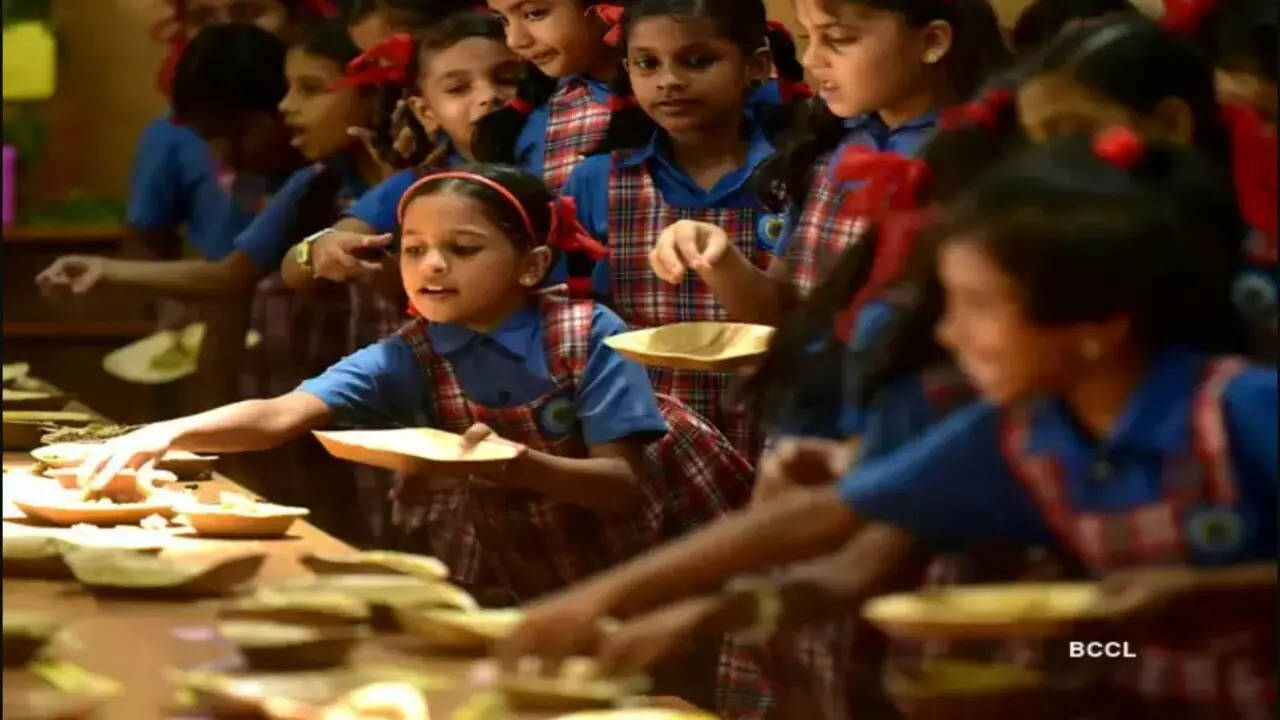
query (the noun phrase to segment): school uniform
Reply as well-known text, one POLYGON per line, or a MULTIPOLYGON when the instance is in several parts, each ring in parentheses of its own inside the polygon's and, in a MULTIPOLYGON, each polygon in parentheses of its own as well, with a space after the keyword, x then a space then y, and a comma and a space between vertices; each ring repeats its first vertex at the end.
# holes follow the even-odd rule
POLYGON ((430 426, 461 433, 476 422, 484 422, 502 437, 557 456, 586 457, 587 447, 637 436, 646 439, 643 506, 626 517, 594 512, 525 490, 467 485, 430 493, 428 502, 397 501, 413 533, 408 539, 447 562, 456 581, 492 601, 524 602, 584 578, 743 504, 750 493, 751 467, 717 432, 679 402, 653 393, 644 371, 606 346, 603 339, 626 330, 618 316, 601 306, 548 293, 510 316, 489 334, 478 334, 461 326, 414 320, 399 332, 347 358, 298 388, 320 398, 332 410, 335 425, 345 427, 430 426))
POLYGON ((410 168, 398 171, 361 196, 345 211, 344 215, 360 220, 373 228, 373 233, 380 234, 395 232, 398 227, 398 208, 402 196, 416 180, 431 171, 456 168, 466 164, 466 159, 456 152, 450 152, 436 169, 410 168))
POLYGON ((888 128, 875 112, 846 120, 848 132, 838 148, 820 158, 815 167, 811 188, 808 195, 789 216, 776 252, 788 264, 795 287, 803 298, 816 288, 847 247, 857 240, 859 234, 857 218, 843 211, 844 198, 851 187, 835 178, 837 163, 849 146, 865 147, 880 152, 894 152, 906 155, 916 155, 937 130, 938 112, 932 111, 894 128, 888 128))
MULTIPOLYGON (((297 170, 274 196, 268 205, 233 242, 234 249, 246 255, 263 276, 256 287, 250 311, 250 326, 261 335, 261 343, 245 352, 240 389, 243 397, 272 397, 292 391, 301 381, 319 373, 344 356, 395 331, 405 321, 404 304, 390 301, 373 287, 363 283, 328 284, 302 295, 285 285, 278 270, 293 244, 311 230, 299 216, 298 203, 325 167, 338 179, 337 207, 346 207, 367 191, 367 185, 345 154, 297 170)), ((385 498, 392 485, 387 471, 337 462, 309 439, 272 452, 263 464, 270 466, 273 495, 315 508, 319 523, 362 544, 381 542, 389 533, 385 498)))
POLYGON ((166 116, 155 119, 145 127, 139 140, 130 174, 130 189, 127 216, 127 223, 142 230, 156 230, 185 226, 187 238, 206 260, 219 260, 232 250, 232 241, 252 220, 259 207, 260 197, 248 181, 242 180, 237 194, 229 176, 221 177, 207 143, 189 127, 177 124, 166 116))
POLYGON ((548 100, 529 114, 515 144, 515 161, 536 176, 542 177, 553 194, 559 194, 575 168, 600 145, 606 135, 611 115, 610 101, 614 96, 608 84, 583 75, 559 79, 557 88, 548 100))
MULTIPOLYGON (((1276 538, 1277 449, 1277 385, 1274 370, 1247 366, 1234 358, 1214 358, 1171 348, 1158 354, 1110 436, 1103 442, 1088 440, 1060 400, 1045 399, 1005 409, 978 402, 950 415, 918 441, 879 461, 858 465, 841 482, 841 493, 860 516, 893 524, 941 547, 964 547, 988 540, 1025 544, 1058 544, 1096 574, 1135 566, 1169 564, 1215 566, 1274 558, 1276 538)), ((1176 643, 1143 645, 1136 650, 1138 658, 1118 668, 1115 684, 1145 699, 1228 706, 1247 718, 1274 713, 1274 628, 1246 627, 1230 618, 1208 618, 1211 628, 1199 633, 1192 629, 1176 643)))
MULTIPOLYGON (((772 246, 767 235, 767 218, 746 186, 753 169, 774 151, 760 127, 752 125, 745 165, 723 177, 709 190, 704 190, 672 159, 664 133, 658 132, 645 147, 588 158, 574 173, 564 191, 576 201, 581 222, 592 235, 610 248, 609 258, 597 262, 592 277, 593 292, 611 298, 611 304, 631 326, 641 328, 691 321, 723 321, 731 318, 702 280, 691 272, 679 286, 668 285, 654 274, 648 262, 649 252, 662 231, 679 220, 688 219, 714 223, 726 231, 735 247, 763 268, 771 258, 772 246)), ((744 412, 724 408, 734 374, 681 371, 662 368, 649 368, 656 391, 678 397, 724 432, 739 450, 754 460, 760 450, 762 436, 753 417, 744 412)))

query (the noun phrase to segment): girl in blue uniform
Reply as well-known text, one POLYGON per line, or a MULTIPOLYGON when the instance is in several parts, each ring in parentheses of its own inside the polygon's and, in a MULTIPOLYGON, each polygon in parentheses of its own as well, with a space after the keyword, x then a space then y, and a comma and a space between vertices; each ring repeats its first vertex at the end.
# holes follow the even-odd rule
POLYGON ((404 288, 420 317, 395 334, 352 355, 289 394, 266 400, 253 400, 148 427, 114 441, 84 467, 89 485, 125 464, 142 465, 170 448, 185 447, 234 452, 270 448, 321 427, 436 427, 461 433, 473 443, 491 435, 517 445, 517 458, 461 478, 419 478, 421 503, 401 509, 421 519, 415 549, 434 553, 448 564, 455 578, 491 603, 530 599, 604 569, 667 537, 678 535, 746 501, 751 468, 715 430, 676 401, 655 396, 641 367, 624 361, 603 340, 626 329, 618 317, 600 305, 537 292, 559 246, 584 240, 570 208, 554 200, 539 179, 507 166, 470 166, 421 178, 401 201, 401 274, 404 288))
MULTIPOLYGON (((495 18, 468 11, 454 14, 425 31, 416 43, 406 35, 394 35, 365 53, 353 69, 354 76, 378 77, 404 96, 417 137, 413 156, 399 160, 409 166, 398 170, 362 196, 332 228, 299 244, 284 262, 283 274, 287 284, 299 290, 313 286, 318 278, 339 282, 376 274, 393 284, 395 267, 375 261, 391 241, 391 234, 396 228, 396 209, 403 192, 423 173, 442 168, 456 167, 473 159, 472 135, 476 122, 514 97, 522 66, 516 56, 505 47, 502 27, 495 18)), ((393 145, 391 117, 378 120, 383 135, 370 145, 385 147, 393 145)))
MULTIPOLYGON (((1275 621, 1276 374, 1221 354, 1221 325, 1233 322, 1226 297, 1231 265, 1218 236, 1235 211, 1229 194, 1201 159, 1176 149, 1147 147, 1134 132, 1122 128, 1098 139, 1072 138, 1033 150, 986 177, 938 231, 937 276, 946 296, 938 334, 985 400, 952 414, 918 440, 879 460, 858 465, 835 487, 801 489, 648 555, 532 610, 509 648, 513 653, 584 637, 570 617, 625 616, 740 572, 810 556, 879 520, 937 547, 967 547, 987 540, 1059 544, 1096 574, 1166 565, 1165 571, 1130 574, 1139 612, 1159 614, 1169 599, 1194 597, 1200 604, 1186 616, 1162 618, 1185 631, 1180 643, 1145 643, 1127 669, 1141 677, 1118 678, 1138 705, 1185 717, 1192 708, 1266 718, 1274 710, 1274 633, 1260 626, 1275 621), (761 535, 771 541, 744 546, 761 535)), ((867 578, 808 577, 826 592, 842 598, 864 598, 867 578)), ((783 618, 793 591, 796 614, 803 614, 805 589, 798 586, 784 594, 783 618)), ((1137 624, 1112 628, 1117 637, 1138 641, 1137 624)), ((747 618, 755 614, 750 598, 770 591, 745 592, 747 618)))
MULTIPOLYGON (((609 258, 596 263, 590 289, 603 298, 633 327, 645 328, 681 322, 729 319, 732 312, 717 301, 713 289, 695 278, 674 287, 658 281, 648 269, 650 248, 663 229, 680 219, 696 219, 725 227, 735 247, 760 267, 768 263, 771 250, 767 219, 745 185, 750 173, 774 150, 771 141, 781 110, 776 105, 748 107, 749 101, 770 75, 769 34, 764 5, 760 0, 696 2, 684 0, 645 0, 628 7, 623 28, 627 72, 620 84, 618 96, 634 97, 635 107, 615 113, 603 149, 611 152, 591 157, 575 170, 564 190, 574 199, 587 230, 609 247, 609 258)), ((760 434, 751 416, 725 408, 732 375, 651 369, 657 390, 683 399, 719 428, 751 459, 759 452, 760 434)), ((795 68, 795 60, 780 53, 777 63, 795 68)))

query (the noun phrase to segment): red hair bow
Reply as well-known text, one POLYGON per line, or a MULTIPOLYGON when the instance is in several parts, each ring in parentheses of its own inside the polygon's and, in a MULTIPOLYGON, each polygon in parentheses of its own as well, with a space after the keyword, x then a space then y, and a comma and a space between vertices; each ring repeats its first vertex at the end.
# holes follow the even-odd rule
POLYGON ((550 203, 551 217, 547 240, 547 246, 565 252, 581 252, 595 261, 608 256, 609 252, 607 248, 593 238, 581 224, 578 218, 576 202, 572 197, 562 196, 550 203))
POLYGON ((340 11, 334 0, 304 0, 304 4, 308 6, 316 15, 322 18, 329 19, 335 18, 340 15, 340 11))
POLYGON ((1133 129, 1126 126, 1115 126, 1100 133, 1094 138, 1093 149, 1095 155, 1109 164, 1126 171, 1131 170, 1142 157, 1145 151, 1145 142, 1133 129))
POLYGON ((610 3, 599 3, 588 8, 588 12, 594 14, 609 27, 602 40, 605 44, 611 47, 617 47, 621 44, 623 37, 623 23, 625 16, 625 9, 621 5, 610 3))
POLYGON ((521 115, 526 117, 530 115, 535 108, 529 101, 518 97, 514 97, 508 101, 507 106, 517 112, 521 115))
POLYGON ((1205 19, 1218 5, 1220 0, 1163 0, 1165 12, 1161 19, 1161 25, 1169 31, 1184 35, 1192 35, 1196 33, 1205 19))
POLYGON ((1273 265, 1277 260, 1277 166, 1275 160, 1277 152, 1277 137, 1275 129, 1267 124, 1251 107, 1238 103, 1223 103, 1221 107, 1222 118, 1230 139, 1233 173, 1241 214, 1249 226, 1256 230, 1265 242, 1249 250, 1249 260, 1262 265, 1273 265))
POLYGON ((929 174, 929 168, 922 160, 893 153, 879 153, 860 146, 852 146, 845 151, 835 169, 837 179, 846 182, 861 182, 861 186, 849 191, 842 208, 844 212, 878 224, 876 256, 867 282, 851 301, 849 306, 836 320, 836 335, 847 343, 856 324, 858 313, 863 305, 904 273, 920 231, 932 221, 931 214, 917 210, 917 197, 929 174))
POLYGON ((614 95, 609 98, 608 105, 609 112, 618 112, 638 106, 636 98, 633 95, 621 96, 614 95))
POLYGON ((352 60, 347 64, 345 76, 330 84, 327 90, 334 90, 350 87, 360 87, 384 84, 404 84, 407 80, 407 70, 415 49, 415 43, 409 33, 395 33, 352 60))
POLYGON ((939 124, 942 129, 951 130, 966 124, 976 125, 988 130, 995 130, 998 124, 1000 112, 1015 100, 1014 92, 1006 88, 1000 87, 991 89, 978 98, 967 104, 946 108, 940 113, 939 124))

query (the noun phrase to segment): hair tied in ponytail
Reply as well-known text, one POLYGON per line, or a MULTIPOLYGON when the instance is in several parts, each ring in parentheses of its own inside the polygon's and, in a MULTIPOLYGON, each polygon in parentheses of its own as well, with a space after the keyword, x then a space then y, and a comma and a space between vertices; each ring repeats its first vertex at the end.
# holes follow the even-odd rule
POLYGON ((1093 151, 1096 156, 1109 164, 1126 171, 1130 171, 1142 158, 1145 152, 1145 142, 1131 127, 1119 125, 1100 132, 1093 140, 1093 151))
POLYGON ((621 5, 609 3, 599 3, 588 8, 587 12, 596 15, 609 28, 601 40, 609 47, 619 47, 623 39, 623 24, 625 17, 625 9, 621 5))
POLYGON ((1207 16, 1220 4, 1220 0, 1163 0, 1164 12, 1160 22, 1164 28, 1174 33, 1189 36, 1196 33, 1207 16))
POLYGON ((326 89, 331 91, 349 87, 374 86, 384 84, 404 84, 407 80, 408 67, 412 59, 416 47, 412 38, 408 33, 396 33, 372 47, 348 63, 345 76, 331 83, 326 89))
POLYGON ((939 124, 943 130, 952 130, 964 125, 974 125, 993 132, 998 127, 1000 112, 1006 107, 1014 102, 1015 97, 1013 92, 1007 88, 997 87, 989 90, 977 99, 967 104, 946 108, 940 113, 939 124))

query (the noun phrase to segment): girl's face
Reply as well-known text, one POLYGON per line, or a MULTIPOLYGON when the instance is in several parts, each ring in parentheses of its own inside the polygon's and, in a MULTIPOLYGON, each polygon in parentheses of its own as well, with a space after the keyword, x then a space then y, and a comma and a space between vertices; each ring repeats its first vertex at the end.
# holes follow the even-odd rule
POLYGON ((1189 147, 1194 142, 1194 121, 1185 102, 1174 98, 1163 100, 1151 114, 1140 113, 1127 106, 1103 96, 1063 73, 1050 72, 1034 76, 1024 82, 1017 92, 1017 107, 1020 120, 1028 137, 1034 142, 1042 143, 1056 136, 1070 134, 1095 134, 1107 128, 1120 125, 1132 127, 1147 138, 1189 147))
POLYGON ((1067 379, 1078 375, 1082 361, 1080 349, 1088 328, 1078 325, 1052 326, 1036 325, 1025 316, 1022 297, 1014 282, 983 247, 977 237, 949 238, 939 249, 938 273, 945 292, 946 308, 935 330, 939 342, 953 353, 960 367, 983 396, 993 403, 1004 404, 1035 394, 1056 392, 1068 386, 1067 379))
POLYGON ((551 77, 567 77, 587 71, 593 63, 599 44, 579 0, 488 0, 488 7, 500 16, 505 28, 508 47, 523 59, 535 64, 540 71, 551 77))
POLYGON ((679 19, 668 15, 640 19, 631 26, 628 41, 627 69, 637 101, 644 111, 671 135, 723 128, 727 121, 734 125, 740 122, 744 100, 754 80, 764 80, 768 73, 768 56, 765 50, 746 58, 736 45, 715 33, 711 23, 701 19, 679 19))
POLYGON ((184 0, 182 19, 188 39, 194 38, 204 26, 217 23, 241 22, 253 24, 278 36, 287 25, 289 17, 288 8, 279 0, 184 0))
POLYGON ((545 247, 528 252, 520 251, 492 219, 483 204, 459 193, 437 192, 412 200, 404 213, 401 242, 401 272, 405 291, 416 309, 427 321, 460 324, 479 331, 491 329, 524 302, 530 291, 540 283, 549 266, 550 253, 545 247))
POLYGON ((410 99, 410 107, 426 128, 432 133, 445 132, 462 155, 469 158, 473 127, 478 120, 500 108, 515 95, 522 71, 522 63, 505 45, 489 38, 472 37, 464 39, 445 49, 432 52, 423 66, 420 81, 419 95, 410 99))
POLYGON ((835 115, 848 118, 889 107, 928 89, 926 67, 939 61, 949 47, 949 35, 945 47, 940 45, 936 27, 909 28, 902 14, 873 8, 852 0, 795 0, 796 16, 808 44, 801 61, 815 79, 817 91, 835 115))
POLYGON ((292 135, 291 145, 310 161, 317 161, 339 152, 352 144, 352 139, 347 133, 347 128, 367 126, 371 110, 369 101, 353 88, 345 88, 333 91, 326 90, 329 84, 342 77, 342 69, 336 61, 309 53, 300 47, 293 47, 287 53, 285 68, 288 90, 279 105, 279 110, 292 135))

